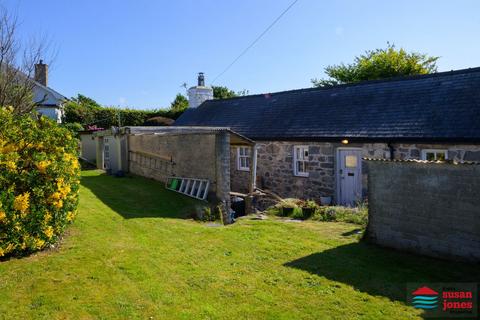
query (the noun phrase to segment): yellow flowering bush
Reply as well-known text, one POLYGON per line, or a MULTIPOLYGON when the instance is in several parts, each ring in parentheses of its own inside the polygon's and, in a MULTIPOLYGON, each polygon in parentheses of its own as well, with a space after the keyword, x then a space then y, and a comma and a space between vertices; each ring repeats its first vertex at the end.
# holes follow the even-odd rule
POLYGON ((11 108, 0 108, 0 257, 11 255, 19 255, 43 249, 56 242, 63 232, 67 224, 74 220, 78 202, 78 196, 80 168, 77 157, 78 142, 67 129, 61 127, 49 119, 44 117, 37 118, 30 115, 14 115, 11 108))

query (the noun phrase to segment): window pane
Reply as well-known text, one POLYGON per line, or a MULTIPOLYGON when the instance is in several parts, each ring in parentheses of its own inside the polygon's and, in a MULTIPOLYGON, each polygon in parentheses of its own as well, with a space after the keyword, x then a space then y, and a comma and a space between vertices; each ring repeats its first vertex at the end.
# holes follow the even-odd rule
POLYGON ((431 152, 427 152, 426 155, 426 160, 430 161, 434 161, 435 159, 435 153, 431 152))
POLYGON ((436 154, 436 160, 443 161, 445 160, 445 153, 443 152, 439 152, 437 153, 436 154))
POLYGON ((250 159, 248 158, 244 159, 246 160, 246 167, 249 168, 250 166, 250 159))
POLYGON ((305 166, 305 162, 303 161, 297 161, 297 173, 304 173, 306 170, 305 166))
POLYGON ((355 155, 347 155, 345 158, 345 164, 346 168, 353 168, 357 167, 357 156, 355 155))

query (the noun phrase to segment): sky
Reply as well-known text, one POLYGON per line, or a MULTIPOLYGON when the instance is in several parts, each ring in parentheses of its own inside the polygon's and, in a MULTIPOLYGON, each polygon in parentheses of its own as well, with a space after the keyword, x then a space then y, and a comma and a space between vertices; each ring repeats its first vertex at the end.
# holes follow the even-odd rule
MULTIPOLYGON (((49 86, 67 97, 75 96, 79 93, 88 96, 105 105, 144 109, 167 108, 177 93, 185 93, 184 82, 189 86, 196 84, 196 73, 205 72, 208 85, 263 31, 291 4, 294 0, 179 0, 173 1, 147 0, 87 0, 77 1, 55 0, 5 0, 0 2, 8 11, 17 15, 20 22, 19 37, 23 40, 47 37, 56 53, 49 75, 49 86)), ((312 78, 324 78, 324 68, 328 65, 351 62, 354 57, 370 49, 385 48, 388 42, 409 50, 441 57, 438 62, 439 71, 443 71, 480 66, 480 1, 433 1, 313 0, 299 0, 257 43, 214 83, 237 91, 245 89, 251 94, 272 92, 310 87, 312 78)))

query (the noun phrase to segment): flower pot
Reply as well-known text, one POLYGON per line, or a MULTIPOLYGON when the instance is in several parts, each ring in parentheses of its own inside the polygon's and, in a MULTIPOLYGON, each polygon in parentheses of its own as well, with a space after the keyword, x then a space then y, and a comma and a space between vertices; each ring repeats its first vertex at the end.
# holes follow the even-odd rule
POLYGON ((308 218, 312 216, 315 210, 315 208, 307 207, 302 207, 302 210, 303 218, 307 219, 308 218))
POLYGON ((282 207, 282 216, 288 216, 292 214, 293 214, 294 210, 294 208, 290 207, 282 207))

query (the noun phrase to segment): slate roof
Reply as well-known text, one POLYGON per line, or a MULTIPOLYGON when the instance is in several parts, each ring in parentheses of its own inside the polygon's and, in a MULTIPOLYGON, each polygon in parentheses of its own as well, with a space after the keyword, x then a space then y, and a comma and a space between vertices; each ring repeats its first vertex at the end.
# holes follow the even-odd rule
POLYGON ((396 141, 453 141, 480 142, 480 68, 473 68, 427 75, 406 77, 379 81, 372 81, 326 88, 312 88, 216 100, 208 100, 195 109, 189 109, 175 122, 174 126, 213 126, 228 127, 240 134, 255 140, 317 140, 326 141, 347 138, 353 141, 367 140, 396 141))

